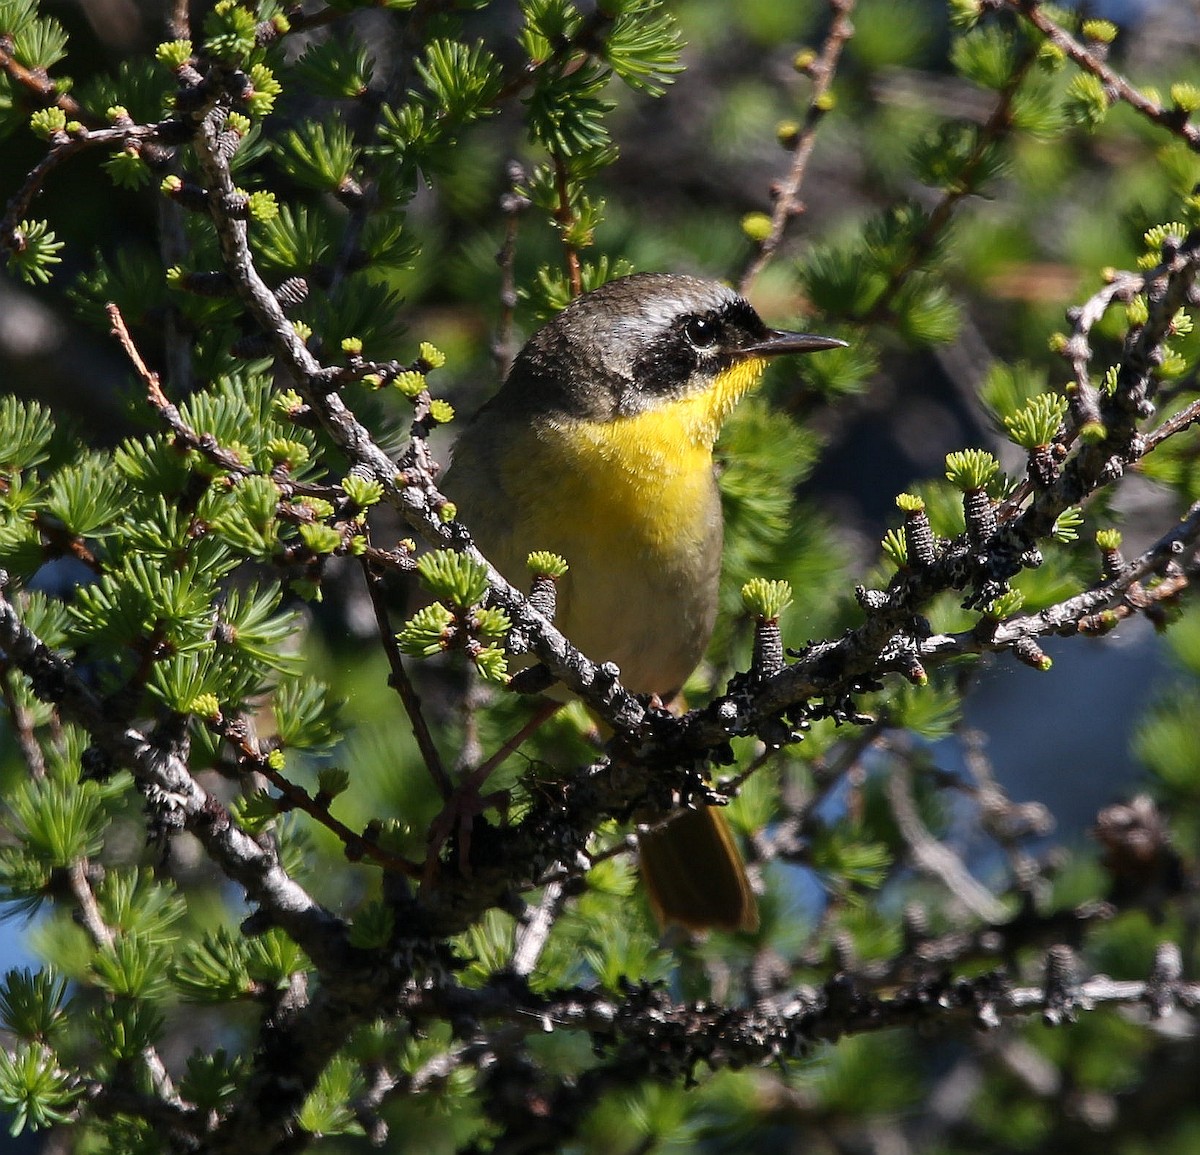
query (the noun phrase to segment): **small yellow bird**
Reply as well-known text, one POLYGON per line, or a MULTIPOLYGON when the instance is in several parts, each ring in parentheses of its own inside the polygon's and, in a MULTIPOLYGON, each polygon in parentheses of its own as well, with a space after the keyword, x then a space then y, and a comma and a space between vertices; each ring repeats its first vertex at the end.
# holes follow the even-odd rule
MULTIPOLYGON (((536 549, 562 554, 571 568, 557 584, 556 625, 592 660, 615 662, 625 688, 671 701, 705 653, 714 623, 722 546, 722 516, 712 451, 723 421, 743 395, 756 385, 770 357, 842 346, 837 339, 769 329, 742 295, 715 281, 680 275, 642 274, 616 280, 578 298, 530 338, 517 357, 499 393, 482 408, 459 438, 443 487, 482 552, 511 583, 521 586, 528 580, 527 556, 536 549)), ((727 822, 717 809, 702 807, 639 839, 641 870, 652 908, 661 923, 700 929, 754 930, 758 923, 757 905, 727 822)))

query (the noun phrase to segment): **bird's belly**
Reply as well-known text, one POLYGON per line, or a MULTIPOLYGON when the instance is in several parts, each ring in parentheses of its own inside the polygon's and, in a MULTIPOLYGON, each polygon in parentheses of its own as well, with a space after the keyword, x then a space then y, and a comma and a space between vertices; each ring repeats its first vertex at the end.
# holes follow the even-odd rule
POLYGON ((557 583, 556 626, 581 650, 595 661, 617 663, 624 686, 635 693, 675 694, 703 656, 715 619, 721 538, 719 505, 704 498, 685 518, 674 517, 672 534, 650 533, 638 519, 619 516, 610 509, 586 511, 576 506, 581 515, 553 520, 518 515, 515 533, 493 542, 484 527, 476 535, 482 550, 515 585, 527 586, 526 556, 534 549, 548 549, 563 556, 571 568, 557 583))
POLYGON ((518 588, 528 588, 527 555, 534 550, 549 550, 564 556, 570 568, 557 584, 556 626, 591 659, 617 663, 624 686, 636 693, 674 694, 701 660, 715 620, 721 549, 720 501, 707 453, 696 469, 666 471, 652 478, 607 466, 594 472, 579 466, 538 470, 528 458, 519 483, 510 477, 504 487, 511 502, 511 519, 467 521, 483 551, 518 588), (553 486, 554 500, 528 492, 527 484, 553 486))
MULTIPOLYGON (((624 685, 633 692, 674 695, 701 659, 712 631, 716 605, 716 550, 701 570, 686 560, 640 550, 634 543, 615 544, 604 567, 574 566, 562 581, 557 624, 574 644, 595 660, 616 662, 624 685)), ((569 556, 569 542, 560 550, 569 556)))

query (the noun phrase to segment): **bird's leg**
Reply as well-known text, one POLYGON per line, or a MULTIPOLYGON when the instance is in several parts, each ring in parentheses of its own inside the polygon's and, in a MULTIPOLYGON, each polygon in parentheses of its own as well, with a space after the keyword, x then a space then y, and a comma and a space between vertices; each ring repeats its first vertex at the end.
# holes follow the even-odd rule
POLYGON ((431 884, 435 876, 441 850, 451 835, 458 832, 460 868, 464 874, 470 874, 470 854, 471 832, 474 818, 490 807, 501 805, 505 799, 504 791, 483 795, 481 788, 493 772, 555 713, 563 704, 545 699, 537 703, 533 715, 489 757, 464 777, 430 827, 422 885, 431 884))

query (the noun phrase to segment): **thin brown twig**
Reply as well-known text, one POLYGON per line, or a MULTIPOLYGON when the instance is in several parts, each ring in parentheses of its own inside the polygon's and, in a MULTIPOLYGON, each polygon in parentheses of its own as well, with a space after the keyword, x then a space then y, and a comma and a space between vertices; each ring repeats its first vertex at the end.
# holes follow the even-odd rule
POLYGON ((1200 152, 1200 124, 1191 121, 1185 111, 1168 108, 1149 98, 1072 36, 1047 15, 1038 0, 1008 0, 1009 6, 1032 24, 1056 46, 1085 71, 1096 77, 1108 91, 1152 122, 1184 140, 1193 149, 1200 152))
POLYGON ((354 831, 333 816, 322 798, 311 795, 302 787, 291 781, 275 769, 237 721, 221 718, 210 723, 210 728, 230 744, 242 770, 259 774, 281 793, 281 803, 287 808, 300 810, 331 832, 342 842, 348 857, 355 859, 368 858, 385 868, 409 877, 420 877, 420 866, 398 855, 392 854, 364 835, 354 831))
MULTIPOLYGON (((313 520, 311 512, 291 503, 291 499, 305 496, 318 497, 336 504, 343 491, 333 486, 293 481, 282 468, 267 474, 246 464, 240 455, 220 444, 212 434, 197 431, 185 422, 177 406, 169 401, 162 389, 160 376, 148 367, 135 345, 119 308, 115 303, 108 302, 105 307, 111 323, 111 331, 121 345, 146 388, 148 401, 181 444, 195 451, 216 466, 235 477, 268 476, 278 489, 280 496, 278 511, 283 519, 298 522, 313 520)), ((398 551, 386 554, 378 550, 370 550, 372 556, 400 569, 411 569, 411 564, 405 566, 398 551)))
POLYGON ((557 153, 552 155, 558 199, 558 206, 554 214, 560 233, 572 298, 582 294, 582 273, 578 251, 568 239, 568 229, 574 222, 574 216, 571 210, 569 188, 569 174, 564 159, 557 153))
POLYGON ((116 337, 146 389, 147 401, 180 441, 188 447, 196 450, 224 470, 236 476, 243 477, 252 475, 257 472, 250 467, 234 452, 224 448, 209 434, 200 433, 188 426, 176 406, 167 398, 162 389, 159 375, 146 364, 134 342, 119 308, 115 303, 109 302, 104 305, 111 324, 111 333, 116 337))
POLYGON ((939 238, 948 226, 959 203, 975 192, 974 179, 985 162, 989 148, 1012 128, 1012 109, 1017 92, 1038 57, 1031 47, 1016 64, 1005 85, 1000 89, 996 106, 980 130, 973 148, 958 170, 954 181, 928 215, 923 226, 910 243, 908 257, 892 270, 885 285, 868 310, 859 320, 866 325, 885 318, 893 298, 910 277, 934 251, 939 238))
POLYGON ((445 768, 424 716, 420 697, 408 676, 394 631, 389 620, 387 607, 383 597, 382 580, 365 555, 361 560, 366 587, 376 620, 381 644, 389 665, 389 684, 397 691, 409 720, 426 768, 443 799, 449 799, 454 791, 454 786, 445 768))
POLYGON ((466 780, 466 784, 479 788, 495 770, 514 753, 556 712, 562 708, 562 704, 548 699, 537 700, 534 712, 518 730, 502 743, 500 747, 482 763, 472 771, 466 780))
POLYGON ((152 138, 158 133, 158 124, 126 126, 91 130, 72 135, 61 133, 54 137, 51 150, 30 170, 21 186, 8 201, 4 215, 0 222, 0 245, 11 246, 12 238, 20 220, 28 213, 30 206, 50 173, 61 164, 77 154, 90 148, 152 138))
POLYGON ((815 144, 818 128, 827 112, 826 95, 832 83, 843 47, 855 31, 850 19, 855 0, 829 0, 833 20, 819 55, 808 70, 813 82, 804 124, 793 146, 793 160, 787 176, 774 192, 770 231, 759 243, 738 281, 739 292, 747 294, 754 281, 776 254, 791 220, 803 210, 800 193, 815 144))
POLYGON ((150 404, 161 412, 174 408, 162 391, 158 374, 148 367, 133 341, 118 305, 113 302, 106 302, 105 309, 111 323, 111 332, 118 340, 138 375, 145 384, 150 404))
POLYGON ((8 712, 10 729, 32 778, 43 779, 47 773, 43 751, 34 734, 33 716, 18 700, 13 671, 6 660, 0 663, 0 693, 3 697, 8 712))

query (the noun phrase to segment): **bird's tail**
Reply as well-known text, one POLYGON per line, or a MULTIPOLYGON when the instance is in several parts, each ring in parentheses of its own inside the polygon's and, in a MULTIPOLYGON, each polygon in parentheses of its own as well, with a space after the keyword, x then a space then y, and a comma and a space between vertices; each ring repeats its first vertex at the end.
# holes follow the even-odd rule
POLYGON ((757 903, 727 819, 720 810, 707 806, 685 812, 662 828, 639 835, 640 866, 651 907, 661 925, 677 924, 691 930, 755 931, 759 924, 757 903))

